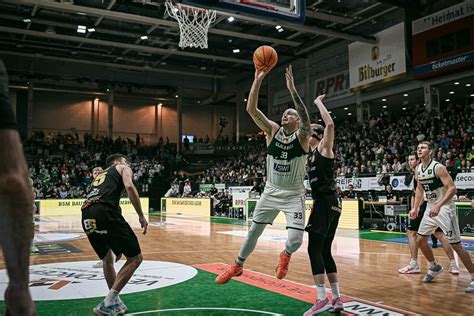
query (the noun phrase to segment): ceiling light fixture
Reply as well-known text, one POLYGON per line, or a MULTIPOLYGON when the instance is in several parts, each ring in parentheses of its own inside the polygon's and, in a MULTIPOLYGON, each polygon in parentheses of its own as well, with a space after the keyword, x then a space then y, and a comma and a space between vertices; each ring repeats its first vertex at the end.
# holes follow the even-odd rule
POLYGON ((236 19, 232 16, 231 16, 227 18, 228 22, 232 22, 236 19))
POLYGON ((240 51, 240 49, 233 49, 233 53, 239 53, 240 51))
POLYGON ((96 31, 95 28, 89 28, 88 31, 89 32, 91 33, 96 31))
POLYGON ((449 94, 454 94, 454 91, 450 91, 449 94))
POLYGON ((384 98, 383 97, 382 101, 385 102, 388 100, 384 98))
POLYGON ((406 94, 403 94, 404 97, 408 97, 408 94, 404 93, 406 94))
POLYGON ((351 116, 353 114, 349 112, 348 115, 351 116))
POLYGON ((27 23, 31 23, 31 19, 27 18, 26 18, 22 20, 24 21, 23 22, 27 23))
POLYGON ((450 99, 445 99, 446 102, 450 102, 450 99))
POLYGON ((383 107, 384 109, 388 107, 386 106, 385 104, 383 107))
POLYGON ((175 94, 175 98, 178 98, 179 97, 178 93, 176 96, 175 94))
POLYGON ((148 36, 146 35, 144 35, 139 38, 142 40, 147 40, 148 38, 148 36))
POLYGON ((468 83, 464 86, 469 87, 472 85, 469 83, 468 83))
POLYGON ((346 107, 343 109, 347 111, 349 109, 346 107))
POLYGON ((403 107, 402 110, 406 110, 406 107, 403 107))
POLYGON ((454 85, 459 85, 460 83, 459 82, 455 82, 454 85))

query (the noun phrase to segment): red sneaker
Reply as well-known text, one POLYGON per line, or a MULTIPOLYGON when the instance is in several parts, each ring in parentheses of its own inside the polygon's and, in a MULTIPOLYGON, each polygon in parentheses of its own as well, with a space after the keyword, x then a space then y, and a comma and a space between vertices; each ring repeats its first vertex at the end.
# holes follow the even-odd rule
POLYGON ((227 269, 222 273, 216 277, 215 282, 218 284, 224 284, 228 282, 229 280, 235 276, 240 276, 243 272, 243 268, 239 265, 236 263, 232 263, 228 269, 227 269))
POLYGON ((285 250, 284 249, 281 253, 280 252, 279 263, 275 270, 276 274, 277 279, 281 279, 285 278, 288 272, 288 268, 291 257, 287 255, 285 250))

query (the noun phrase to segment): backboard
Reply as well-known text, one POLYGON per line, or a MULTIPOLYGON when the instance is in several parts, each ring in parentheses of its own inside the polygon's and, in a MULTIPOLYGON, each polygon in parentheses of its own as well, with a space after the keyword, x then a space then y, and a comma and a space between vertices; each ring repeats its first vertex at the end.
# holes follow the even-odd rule
POLYGON ((177 2, 189 5, 206 8, 213 9, 219 12, 234 14, 236 18, 240 15, 243 16, 252 16, 267 20, 278 21, 287 21, 285 22, 304 24, 306 0, 182 0, 177 2))

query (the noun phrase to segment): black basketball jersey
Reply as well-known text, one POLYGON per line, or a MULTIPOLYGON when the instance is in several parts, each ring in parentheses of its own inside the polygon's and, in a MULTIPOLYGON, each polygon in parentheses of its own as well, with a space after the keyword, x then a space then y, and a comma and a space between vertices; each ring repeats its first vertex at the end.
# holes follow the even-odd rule
POLYGON ((105 170, 96 177, 91 184, 92 189, 88 196, 86 202, 93 203, 98 203, 105 204, 114 208, 118 210, 120 201, 121 194, 124 190, 124 186, 123 181, 121 176, 118 172, 115 166, 111 166, 105 170))
POLYGON ((317 149, 311 151, 308 160, 308 164, 309 170, 308 174, 313 198, 316 196, 329 193, 331 192, 335 192, 336 185, 335 178, 335 163, 334 158, 327 158, 322 156, 317 149))

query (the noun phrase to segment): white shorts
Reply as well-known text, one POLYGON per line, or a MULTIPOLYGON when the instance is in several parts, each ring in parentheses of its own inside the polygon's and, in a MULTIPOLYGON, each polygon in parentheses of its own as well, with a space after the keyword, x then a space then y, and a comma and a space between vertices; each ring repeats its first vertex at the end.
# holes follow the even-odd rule
POLYGON ((441 207, 440 211, 436 217, 430 217, 429 215, 432 204, 428 202, 424 215, 422 219, 418 230, 418 234, 426 236, 433 234, 438 227, 442 229, 448 239, 449 243, 457 243, 461 242, 461 237, 460 230, 456 213, 456 209, 454 204, 445 205, 441 207))
POLYGON ((284 212, 287 223, 287 228, 291 228, 300 230, 304 230, 305 224, 305 216, 304 193, 300 190, 283 190, 267 185, 256 205, 252 218, 255 223, 266 224, 272 224, 280 211, 284 212))

